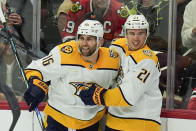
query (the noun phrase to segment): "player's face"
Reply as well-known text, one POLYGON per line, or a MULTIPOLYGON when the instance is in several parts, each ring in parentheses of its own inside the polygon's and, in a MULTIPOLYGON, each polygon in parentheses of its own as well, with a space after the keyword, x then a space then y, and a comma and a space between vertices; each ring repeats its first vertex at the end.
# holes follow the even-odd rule
POLYGON ((137 50, 143 47, 145 44, 147 37, 146 30, 144 29, 128 29, 127 32, 126 37, 128 42, 127 43, 130 51, 131 50, 137 50))
POLYGON ((90 56, 96 51, 97 45, 96 37, 95 36, 83 35, 79 35, 78 44, 79 49, 82 55, 86 57, 90 56))

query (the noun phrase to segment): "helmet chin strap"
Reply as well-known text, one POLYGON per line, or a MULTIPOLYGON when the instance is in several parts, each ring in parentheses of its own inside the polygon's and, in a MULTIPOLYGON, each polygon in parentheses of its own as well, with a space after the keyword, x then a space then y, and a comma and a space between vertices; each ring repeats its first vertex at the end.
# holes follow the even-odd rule
POLYGON ((100 41, 98 37, 97 40, 97 44, 96 49, 92 55, 86 57, 91 57, 92 56, 96 53, 98 52, 100 45, 99 47, 100 42, 99 44, 100 41))

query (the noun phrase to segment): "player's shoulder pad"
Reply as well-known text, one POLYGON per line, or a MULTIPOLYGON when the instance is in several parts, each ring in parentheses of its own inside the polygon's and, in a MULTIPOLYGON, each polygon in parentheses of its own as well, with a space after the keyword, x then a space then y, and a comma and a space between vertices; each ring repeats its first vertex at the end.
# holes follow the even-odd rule
POLYGON ((99 55, 99 59, 101 59, 102 65, 104 65, 106 67, 110 67, 116 69, 118 69, 120 62, 120 58, 118 52, 116 50, 104 47, 100 47, 99 52, 100 52, 99 55))
POLYGON ((83 6, 82 6, 80 1, 76 1, 72 6, 70 9, 71 12, 74 13, 75 13, 83 9, 83 6))
POLYGON ((61 55, 66 54, 72 54, 76 49, 77 45, 76 41, 68 41, 70 42, 66 42, 62 44, 58 45, 58 49, 59 49, 61 55))
POLYGON ((135 62, 138 63, 143 60, 147 59, 151 59, 152 60, 157 64, 158 64, 158 59, 155 53, 146 45, 145 47, 139 50, 135 51, 132 52, 130 56, 132 57, 132 60, 133 58, 135 62))
POLYGON ((71 41, 64 43, 58 46, 58 47, 60 54, 61 60, 61 64, 72 64, 77 63, 78 57, 80 56, 77 48, 77 44, 76 41, 71 41))
POLYGON ((112 46, 119 48, 121 48, 122 49, 125 54, 127 49, 128 51, 128 48, 126 44, 127 41, 126 38, 119 38, 117 39, 112 42, 112 46))
POLYGON ((119 56, 118 52, 114 49, 112 49, 104 47, 100 47, 100 50, 101 54, 105 56, 106 57, 108 57, 112 59, 116 59, 117 58, 118 60, 119 56))

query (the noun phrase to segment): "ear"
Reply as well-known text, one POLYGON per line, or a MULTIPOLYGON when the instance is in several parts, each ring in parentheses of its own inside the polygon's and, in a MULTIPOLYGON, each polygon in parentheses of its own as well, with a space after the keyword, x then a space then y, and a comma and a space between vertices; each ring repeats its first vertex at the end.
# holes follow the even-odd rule
POLYGON ((127 35, 125 35, 125 38, 128 39, 127 35))
POLYGON ((100 37, 99 40, 99 47, 103 46, 104 43, 104 39, 100 37))

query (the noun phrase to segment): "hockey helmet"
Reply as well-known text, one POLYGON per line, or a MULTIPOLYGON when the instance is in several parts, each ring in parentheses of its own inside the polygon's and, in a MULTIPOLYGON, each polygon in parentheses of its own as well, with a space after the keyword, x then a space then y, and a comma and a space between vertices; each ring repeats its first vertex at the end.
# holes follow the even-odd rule
POLYGON ((149 24, 144 16, 145 15, 130 15, 127 19, 124 25, 124 31, 126 34, 126 30, 129 29, 146 29, 147 31, 147 36, 149 36, 149 24))
POLYGON ((82 35, 87 35, 96 36, 97 38, 97 39, 101 37, 102 38, 103 38, 104 30, 103 31, 103 26, 99 21, 95 20, 86 20, 82 22, 78 28, 77 35, 84 34, 82 35))

